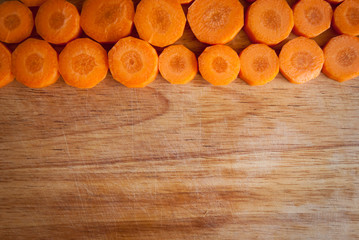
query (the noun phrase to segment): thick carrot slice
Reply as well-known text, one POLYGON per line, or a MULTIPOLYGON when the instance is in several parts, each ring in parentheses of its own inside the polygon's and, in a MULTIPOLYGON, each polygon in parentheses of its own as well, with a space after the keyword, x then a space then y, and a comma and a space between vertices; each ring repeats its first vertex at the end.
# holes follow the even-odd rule
POLYGON ((199 41, 209 44, 225 44, 234 39, 234 38, 242 28, 244 23, 244 12, 243 7, 238 0, 197 0, 189 7, 187 17, 190 26, 194 34, 199 41))
POLYGON ((301 35, 306 37, 311 38, 315 37, 319 35, 323 32, 330 28, 333 12, 331 5, 327 2, 323 0, 301 0, 295 5, 293 9, 294 17, 294 31, 297 35, 301 35))
POLYGON ((239 76, 250 85, 254 86, 263 85, 271 81, 276 77, 279 72, 279 62, 278 57, 274 50, 264 44, 252 44, 242 51, 240 55, 241 71, 239 76))
POLYGON ((0 4, 0 41, 8 43, 18 43, 29 37, 32 31, 34 25, 32 11, 31 13, 30 9, 23 4, 17 1, 7 1, 0 4))
POLYGON ((217 86, 222 85, 227 85, 236 79, 240 71, 240 60, 238 54, 231 48, 227 46, 223 45, 214 45, 216 46, 207 47, 203 53, 200 56, 198 60, 199 70, 203 78, 212 84, 217 86))
POLYGON ((315 41, 304 37, 299 37, 290 41, 284 45, 281 51, 279 56, 280 70, 283 75, 291 82, 297 84, 301 84, 311 80, 319 76, 323 66, 324 62, 324 55, 322 50, 315 41))
POLYGON ((134 21, 135 25, 140 37, 141 38, 155 46, 164 47, 172 44, 178 40, 183 34, 186 22, 186 18, 182 8, 178 0, 142 0, 137 7, 135 16, 134 21))
POLYGON ((158 73, 158 56, 156 50, 148 43, 142 40, 131 37, 127 37, 120 40, 116 43, 114 47, 110 50, 109 55, 109 64, 110 68, 113 78, 127 87, 132 88, 141 88, 146 86, 155 80, 158 73))
POLYGON ((31 38, 29 38, 18 46, 15 50, 12 55, 12 71, 18 81, 22 83, 26 86, 32 88, 41 88, 46 87, 56 82, 59 77, 58 66, 58 59, 57 52, 52 48, 50 44, 45 41, 31 38))
POLYGON ((346 0, 338 6, 335 10, 334 13, 333 24, 336 31, 342 34, 345 34, 355 36, 359 35, 359 0, 346 0))
POLYGON ((49 0, 41 5, 36 16, 35 21, 37 31, 42 38, 48 42, 55 44, 65 44, 79 36, 81 30, 80 25, 80 16, 76 7, 72 4, 64 0, 49 0))
POLYGON ((104 43, 115 43, 120 39, 130 34, 132 29, 133 24, 134 12, 134 6, 132 0, 108 0, 104 1, 92 0, 86 0, 83 5, 81 13, 81 26, 85 33, 92 38, 99 42, 104 43))
POLYGON ((14 77, 11 71, 11 55, 10 51, 6 48, 6 46, 1 43, 0 44, 0 88, 5 86, 11 82, 13 81, 14 77))
POLYGON ((341 35, 331 39, 324 48, 325 61, 323 69, 323 73, 327 75, 328 77, 341 82, 349 80, 355 78, 359 76, 359 40, 357 37, 345 35, 341 35))
POLYGON ((63 51, 60 53, 59 60, 59 70, 64 80, 68 85, 79 88, 93 88, 106 77, 108 70, 108 59, 106 50, 102 46, 96 42, 87 38, 80 38, 82 39, 77 39, 67 44, 63 51))
POLYGON ((275 45, 279 43, 288 37, 291 32, 294 25, 293 13, 286 0, 257 0, 251 5, 247 11, 246 18, 245 30, 252 41, 262 43, 269 45, 275 45))
POLYGON ((162 76, 168 81, 173 84, 186 84, 192 80, 197 75, 198 69, 197 59, 194 53, 182 45, 174 45, 169 47, 168 47, 163 51, 159 57, 159 69, 162 76))
POLYGON ((47 1, 48 0, 21 0, 21 2, 22 2, 27 6, 31 7, 38 6, 42 5, 43 3, 47 1))

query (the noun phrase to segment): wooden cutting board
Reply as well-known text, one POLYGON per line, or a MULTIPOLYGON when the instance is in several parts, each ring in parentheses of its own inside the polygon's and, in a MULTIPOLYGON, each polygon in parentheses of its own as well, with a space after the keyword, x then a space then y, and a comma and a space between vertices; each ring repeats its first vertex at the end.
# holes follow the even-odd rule
MULTIPOLYGON (((359 239, 359 78, 339 84, 323 76, 304 85, 292 85, 280 75, 271 83, 262 87, 250 87, 239 79, 227 87, 213 87, 198 76, 189 85, 173 87, 160 77, 145 89, 129 89, 115 82, 110 75, 100 84, 91 90, 80 90, 67 86, 61 79, 53 86, 40 90, 28 89, 15 81, 0 91, 0 239, 326 239, 359 239)), ((198 42, 187 28, 186 33, 179 43, 184 43, 198 54, 206 47, 198 42)), ((230 45, 238 51, 249 43, 243 30, 230 45)), ((316 39, 322 46, 333 32, 329 31, 316 39)))

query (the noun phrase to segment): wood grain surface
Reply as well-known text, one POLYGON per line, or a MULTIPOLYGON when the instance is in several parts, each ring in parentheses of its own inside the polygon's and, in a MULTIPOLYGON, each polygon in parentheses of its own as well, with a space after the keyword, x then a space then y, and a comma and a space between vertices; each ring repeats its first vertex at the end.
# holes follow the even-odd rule
MULTIPOLYGON (((341 84, 322 76, 304 85, 292 85, 280 75, 271 83, 262 87, 250 87, 239 79, 227 87, 213 87, 198 75, 194 81, 184 86, 172 86, 160 77, 145 89, 127 89, 109 77, 92 90, 79 90, 68 86, 61 80, 51 87, 40 90, 33 90, 14 82, 0 91, 0 239, 258 239, 359 239, 359 78, 341 84)), ((197 42, 187 27, 185 35, 179 42, 187 45, 198 54, 205 46, 197 42)), ((229 45, 238 50, 249 44, 243 31, 229 45)), ((334 31, 329 31, 316 39, 322 46, 334 31)), ((77 7, 81 7, 81 1, 76 1, 77 7)))

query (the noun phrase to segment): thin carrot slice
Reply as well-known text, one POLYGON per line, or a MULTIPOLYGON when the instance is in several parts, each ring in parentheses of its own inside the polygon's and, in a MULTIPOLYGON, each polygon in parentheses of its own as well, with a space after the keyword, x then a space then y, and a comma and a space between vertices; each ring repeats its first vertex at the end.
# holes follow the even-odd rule
POLYGON ((56 82, 59 77, 58 66, 58 59, 57 52, 52 48, 50 44, 45 41, 31 38, 29 38, 18 46, 12 54, 12 71, 15 76, 16 80, 22 83, 26 86, 32 88, 41 88, 46 87, 56 82))
POLYGON ((197 73, 198 69, 197 59, 194 53, 184 46, 182 45, 174 45, 169 47, 168 47, 163 51, 159 57, 159 69, 162 76, 168 81, 173 84, 186 84, 192 80, 193 80, 197 73))
POLYGON ((64 49, 60 54, 59 59, 59 70, 64 80, 68 85, 79 88, 93 88, 105 78, 107 74, 108 70, 108 59, 106 50, 102 46, 96 42, 87 38, 80 38, 68 43, 64 49))
POLYGON ((330 28, 333 12, 331 5, 327 2, 323 0, 301 0, 295 5, 293 9, 294 17, 294 31, 297 35, 301 35, 310 38, 316 37, 325 31, 330 28))
POLYGON ((238 54, 231 48, 227 46, 223 45, 216 45, 205 48, 205 50, 200 56, 198 60, 199 70, 203 78, 212 84, 217 86, 222 85, 227 85, 236 79, 240 71, 240 60, 238 54))
POLYGON ((11 71, 11 54, 10 52, 4 44, 0 43, 0 88, 5 86, 11 82, 13 81, 14 77, 11 71))
POLYGON ((114 43, 124 37, 128 36, 131 32, 133 24, 134 12, 134 6, 132 0, 108 0, 104 1, 92 0, 86 0, 83 5, 81 13, 81 26, 85 33, 92 38, 99 42, 104 43, 114 43))
POLYGON ((67 1, 63 0, 49 0, 42 5, 41 5, 36 16, 35 21, 37 31, 42 38, 48 42, 55 44, 65 44, 79 36, 81 30, 80 25, 80 16, 76 7, 72 4, 67 1))
POLYGON ((23 2, 26 6, 30 7, 39 6, 43 4, 43 3, 47 1, 48 0, 21 0, 21 2, 23 2))
POLYGON ((338 6, 335 10, 334 12, 333 25, 336 31, 342 34, 345 34, 355 36, 359 35, 359 0, 346 0, 338 6))
POLYGON ((0 41, 8 43, 18 43, 29 37, 32 31, 34 25, 32 11, 31 13, 30 9, 23 4, 17 1, 7 1, 0 4, 0 41))
POLYGON ((158 73, 158 56, 156 50, 148 43, 142 40, 131 37, 127 37, 120 40, 116 43, 114 47, 110 50, 109 55, 109 64, 110 68, 113 78, 127 87, 132 88, 141 88, 146 86, 155 80, 158 73))
POLYGON ((257 0, 251 5, 247 11, 246 18, 245 30, 252 41, 262 43, 269 45, 275 45, 279 43, 288 37, 291 32, 294 25, 293 13, 286 0, 257 0))
POLYGON ((194 34, 199 41, 209 44, 225 44, 233 40, 242 28, 244 23, 244 12, 243 7, 238 0, 197 0, 189 7, 187 17, 190 26, 194 34))
POLYGON ((341 35, 331 39, 324 48, 325 61, 323 69, 323 73, 328 76, 328 77, 340 82, 346 81, 355 78, 359 76, 359 40, 357 37, 345 35, 341 35))
POLYGON ((264 44, 252 44, 242 51, 240 55, 241 70, 239 76, 250 85, 255 86, 264 85, 271 81, 276 77, 279 72, 279 62, 278 57, 274 50, 264 44))
POLYGON ((315 41, 304 37, 299 37, 290 41, 284 45, 281 51, 279 56, 280 70, 283 75, 291 82, 297 84, 301 84, 309 81, 319 76, 323 66, 324 62, 324 55, 322 50, 315 41))
POLYGON ((186 22, 186 18, 182 8, 178 0, 142 0, 138 5, 136 11, 134 22, 137 30, 139 34, 140 38, 150 43, 155 46, 164 47, 172 44, 178 40, 183 34, 186 22))

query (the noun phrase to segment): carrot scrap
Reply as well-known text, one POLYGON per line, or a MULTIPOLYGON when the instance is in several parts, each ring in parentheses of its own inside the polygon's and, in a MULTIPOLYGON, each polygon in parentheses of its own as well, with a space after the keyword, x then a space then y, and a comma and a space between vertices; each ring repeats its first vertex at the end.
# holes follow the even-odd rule
POLYGON ((109 64, 110 68, 113 78, 127 87, 132 88, 139 88, 144 87, 154 81, 158 73, 158 56, 156 50, 148 43, 142 40, 135 38, 131 37, 127 37, 120 40, 116 43, 114 47, 110 50, 109 54, 109 64))
POLYGON ((32 31, 34 25, 33 16, 31 10, 23 4, 17 1, 7 1, 0 4, 0 41, 7 43, 18 43, 29 37, 32 31))
POLYGON ((331 39, 324 48, 324 52, 325 60, 323 69, 323 73, 328 76, 328 77, 340 82, 346 81, 355 78, 359 76, 359 40, 357 37, 346 35, 341 35, 331 39))
POLYGON ((304 37, 299 37, 289 41, 289 42, 284 45, 280 53, 279 58, 280 70, 283 75, 291 82, 297 84, 301 84, 309 81, 318 77, 322 69, 324 62, 324 55, 322 50, 315 41, 304 37))
POLYGON ((217 86, 222 85, 227 85, 233 81, 237 78, 240 71, 240 60, 238 54, 231 48, 225 45, 214 45, 206 48, 200 56, 198 60, 199 70, 203 78, 212 84, 217 86))
POLYGON ((33 39, 35 38, 29 38, 18 46, 12 54, 12 71, 15 76, 16 80, 17 80, 26 86, 32 88, 41 88, 46 87, 56 82, 59 77, 58 66, 58 56, 56 51, 52 48, 50 44, 43 40, 33 39))

